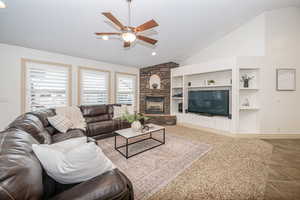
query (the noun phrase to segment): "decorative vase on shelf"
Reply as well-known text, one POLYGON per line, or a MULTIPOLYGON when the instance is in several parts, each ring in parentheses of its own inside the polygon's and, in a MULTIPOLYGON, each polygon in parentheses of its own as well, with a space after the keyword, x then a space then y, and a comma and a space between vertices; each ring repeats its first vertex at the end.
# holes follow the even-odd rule
POLYGON ((249 79, 246 79, 242 82, 244 83, 243 86, 244 88, 248 88, 249 86, 249 79))
POLYGON ((241 82, 243 82, 243 86, 244 88, 248 88, 249 86, 249 81, 254 78, 254 76, 250 76, 246 74, 241 77, 241 82))
POLYGON ((138 121, 134 121, 131 125, 131 127, 134 131, 138 132, 137 131, 141 130, 142 126, 140 121, 136 120, 138 121))

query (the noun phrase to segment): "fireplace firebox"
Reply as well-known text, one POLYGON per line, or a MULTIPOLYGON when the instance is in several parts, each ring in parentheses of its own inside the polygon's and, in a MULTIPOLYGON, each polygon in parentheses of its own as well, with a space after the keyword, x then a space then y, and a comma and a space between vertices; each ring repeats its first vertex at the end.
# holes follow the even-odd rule
POLYGON ((164 114, 165 111, 164 106, 165 108, 164 102, 165 104, 165 98, 163 97, 150 96, 146 96, 146 106, 145 113, 148 114, 164 114))

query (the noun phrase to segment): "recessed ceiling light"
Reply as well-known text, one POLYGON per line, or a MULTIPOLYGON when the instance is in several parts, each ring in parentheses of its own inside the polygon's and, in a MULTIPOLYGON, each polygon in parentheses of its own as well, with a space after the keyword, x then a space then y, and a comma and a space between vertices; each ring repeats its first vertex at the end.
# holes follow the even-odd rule
POLYGON ((6 6, 4 2, 0 0, 0 8, 6 8, 6 6))
POLYGON ((106 35, 105 35, 103 36, 102 37, 103 40, 108 40, 110 38, 106 35))
POLYGON ((152 56, 155 56, 156 54, 156 52, 152 52, 152 56))

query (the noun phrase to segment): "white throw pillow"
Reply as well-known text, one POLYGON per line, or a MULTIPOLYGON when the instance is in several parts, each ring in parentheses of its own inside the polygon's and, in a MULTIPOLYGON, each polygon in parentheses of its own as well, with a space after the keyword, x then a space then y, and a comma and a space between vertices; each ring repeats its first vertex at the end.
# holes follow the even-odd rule
POLYGON ((73 127, 73 123, 67 118, 63 116, 58 115, 54 115, 56 116, 50 117, 47 118, 49 122, 54 128, 63 133, 66 133, 68 129, 72 128, 73 127))
POLYGON ((32 148, 48 175, 58 182, 62 184, 69 184, 82 182, 91 179, 115 168, 113 164, 104 154, 100 148, 96 144, 92 142, 88 143, 81 143, 85 140, 79 138, 79 141, 72 141, 69 147, 67 143, 69 140, 62 142, 65 144, 61 144, 57 143, 52 145, 41 144, 43 145, 32 144, 32 148), (77 145, 73 145, 77 142, 77 145))
POLYGON ((133 115, 134 113, 134 107, 132 106, 126 105, 123 105, 119 106, 113 106, 113 119, 114 119, 120 118, 127 113, 128 114, 133 115))
POLYGON ((128 114, 133 115, 134 113, 134 106, 130 105, 124 105, 127 107, 125 108, 128 113, 128 114))
POLYGON ((62 152, 65 153, 83 144, 86 144, 88 140, 86 136, 82 137, 72 138, 71 139, 65 140, 57 143, 51 144, 51 148, 58 149, 62 152))
POLYGON ((122 117, 124 113, 122 112, 124 112, 122 106, 113 106, 113 119, 121 118, 122 117))

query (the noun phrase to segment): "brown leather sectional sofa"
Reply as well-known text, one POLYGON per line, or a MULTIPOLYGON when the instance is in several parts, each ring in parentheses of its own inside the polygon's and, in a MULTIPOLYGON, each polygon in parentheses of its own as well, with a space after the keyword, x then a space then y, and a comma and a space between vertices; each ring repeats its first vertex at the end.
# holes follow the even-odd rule
POLYGON ((117 169, 107 172, 88 181, 76 184, 65 185, 57 182, 46 174, 32 150, 32 144, 50 144, 76 137, 80 137, 86 135, 95 137, 102 136, 100 137, 111 135, 114 129, 123 126, 122 122, 116 125, 112 117, 110 109, 111 105, 106 105, 102 106, 80 106, 88 123, 88 128, 87 132, 76 129, 70 130, 66 133, 59 133, 48 122, 47 117, 55 115, 55 110, 51 109, 28 113, 20 116, 8 126, 6 130, 0 133, 0 200, 39 200, 43 199, 60 200, 70 200, 74 199, 79 200, 133 200, 134 198, 132 185, 129 179, 121 172, 117 169))

